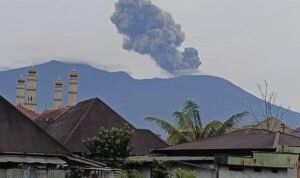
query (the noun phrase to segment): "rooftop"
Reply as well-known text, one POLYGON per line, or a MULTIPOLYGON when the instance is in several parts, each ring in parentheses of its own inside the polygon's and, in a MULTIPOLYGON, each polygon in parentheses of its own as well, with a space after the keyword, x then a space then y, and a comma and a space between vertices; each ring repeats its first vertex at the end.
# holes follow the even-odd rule
POLYGON ((70 152, 63 146, 48 134, 41 128, 34 123, 31 119, 1 96, 0 97, 0 153, 32 153, 55 154, 69 154, 70 152))
POLYGON ((53 123, 45 130, 71 151, 75 153, 81 153, 89 151, 83 142, 83 140, 87 140, 88 138, 92 138, 97 135, 101 127, 108 128, 116 127, 119 128, 123 127, 127 125, 135 132, 130 142, 133 147, 133 155, 141 155, 148 154, 151 150, 149 149, 156 149, 168 146, 167 144, 149 130, 141 129, 137 129, 121 116, 98 98, 93 98, 81 102, 67 110, 57 117, 53 123))
POLYGON ((254 151, 276 151, 276 147, 279 145, 300 146, 300 137, 295 136, 279 132, 274 132, 266 130, 260 129, 244 129, 240 130, 218 136, 209 138, 189 143, 181 144, 160 149, 152 151, 156 153, 171 155, 191 155, 195 154, 199 155, 203 155, 228 154, 249 154, 254 151))
POLYGON ((27 116, 29 118, 32 120, 34 120, 34 118, 36 118, 39 114, 24 107, 20 105, 19 106, 18 104, 17 109, 27 116))

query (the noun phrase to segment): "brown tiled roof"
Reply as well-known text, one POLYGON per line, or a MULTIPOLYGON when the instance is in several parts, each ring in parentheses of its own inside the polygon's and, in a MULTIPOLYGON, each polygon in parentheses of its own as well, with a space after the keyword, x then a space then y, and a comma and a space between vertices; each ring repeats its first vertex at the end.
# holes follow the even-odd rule
POLYGON ((116 127, 119 128, 123 127, 127 125, 136 132, 131 143, 133 146, 133 152, 139 154, 146 153, 152 148, 157 148, 161 145, 164 145, 160 139, 153 134, 149 134, 150 131, 136 130, 134 126, 132 125, 98 98, 94 98, 79 103, 75 106, 71 108, 58 117, 54 123, 49 127, 48 132, 55 138, 70 150, 75 153, 89 152, 88 151, 87 147, 83 144, 83 140, 94 137, 99 131, 101 127, 108 128, 116 127))
POLYGON ((20 111, 24 114, 29 118, 32 120, 39 115, 39 114, 24 107, 20 105, 17 106, 17 107, 19 111, 20 111))
POLYGON ((70 152, 63 146, 48 134, 14 106, 1 96, 0 97, 0 153, 10 152, 13 153, 42 153, 49 154, 47 153, 56 154, 65 154, 70 152))
POLYGON ((148 155, 152 150, 167 147, 168 145, 162 140, 161 140, 159 136, 155 135, 152 131, 145 129, 136 129, 133 134, 133 136, 131 139, 130 144, 133 145, 132 155, 148 155))
POLYGON ((274 132, 266 130, 258 129, 242 129, 229 133, 219 136, 205 139, 194 142, 176 145, 153 151, 157 153, 176 155, 180 154, 181 155, 190 154, 188 155, 197 154, 199 155, 206 154, 235 153, 248 153, 252 151, 267 150, 274 150, 279 145, 300 146, 300 138, 295 136, 278 132, 274 132))

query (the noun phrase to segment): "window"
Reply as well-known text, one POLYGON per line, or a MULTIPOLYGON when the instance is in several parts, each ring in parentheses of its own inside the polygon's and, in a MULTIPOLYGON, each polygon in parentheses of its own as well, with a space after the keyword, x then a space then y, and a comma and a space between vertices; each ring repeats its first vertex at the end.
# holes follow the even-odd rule
POLYGON ((228 168, 230 171, 243 171, 243 167, 233 166, 228 168))
POLYGON ((278 173, 280 171, 277 169, 271 169, 271 172, 274 173, 278 173))

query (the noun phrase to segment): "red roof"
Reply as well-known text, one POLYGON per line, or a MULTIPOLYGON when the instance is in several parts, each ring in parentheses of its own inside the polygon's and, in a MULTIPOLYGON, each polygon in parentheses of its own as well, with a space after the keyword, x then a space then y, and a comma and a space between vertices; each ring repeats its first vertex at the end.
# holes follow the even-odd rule
POLYGON ((36 121, 40 120, 44 120, 48 119, 55 120, 62 114, 69 109, 66 107, 61 107, 63 108, 54 109, 46 110, 44 111, 36 117, 33 119, 36 121))
POLYGON ((35 123, 39 125, 42 128, 47 131, 48 131, 49 127, 53 126, 52 125, 58 117, 68 110, 67 106, 62 108, 47 110, 46 110, 35 118, 34 119, 35 123))
POLYGON ((17 107, 19 111, 20 111, 24 114, 29 118, 32 120, 34 120, 34 118, 36 118, 39 114, 24 107, 20 105, 17 106, 17 107))

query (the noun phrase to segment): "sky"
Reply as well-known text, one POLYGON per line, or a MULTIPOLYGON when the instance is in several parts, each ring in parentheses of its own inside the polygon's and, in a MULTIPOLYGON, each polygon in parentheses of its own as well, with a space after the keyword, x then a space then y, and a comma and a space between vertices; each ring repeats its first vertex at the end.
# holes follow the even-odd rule
MULTIPOLYGON (((300 111, 300 42, 300 25, 299 21, 300 13, 300 1, 294 0, 179 0, 152 0, 152 2, 164 10, 170 12, 177 23, 181 24, 186 40, 182 46, 192 46, 199 50, 202 64, 196 73, 218 76, 230 81, 253 94, 258 95, 257 84, 264 80, 268 81, 270 90, 278 94, 277 103, 286 106, 290 106, 292 110, 300 111)), ((113 71, 126 71, 133 77, 138 79, 160 77, 166 78, 171 76, 167 72, 159 68, 149 56, 144 56, 122 49, 122 37, 111 22, 110 17, 114 10, 114 3, 117 1, 109 0, 0 0, 0 69, 15 68, 46 62, 53 59, 62 61, 86 63, 98 68, 113 71)))

